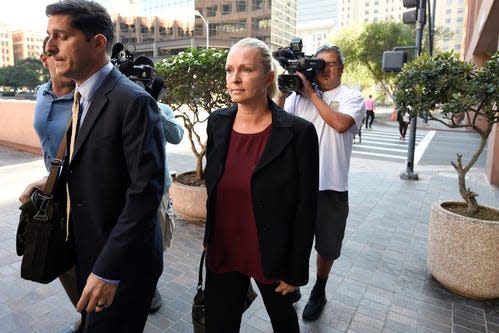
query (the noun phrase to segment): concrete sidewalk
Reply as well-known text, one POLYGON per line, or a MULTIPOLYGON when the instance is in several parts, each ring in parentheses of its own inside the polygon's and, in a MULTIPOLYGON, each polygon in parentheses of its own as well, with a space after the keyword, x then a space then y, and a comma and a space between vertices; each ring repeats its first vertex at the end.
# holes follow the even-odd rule
MULTIPOLYGON (((419 181, 403 181, 398 177, 406 164, 383 161, 353 158, 350 176, 350 212, 342 255, 335 263, 327 287, 328 302, 322 316, 315 322, 300 322, 301 331, 310 333, 329 332, 369 333, 374 332, 474 332, 499 333, 499 300, 483 302, 463 298, 455 295, 440 286, 429 274, 426 267, 427 227, 431 202, 437 200, 460 199, 455 172, 451 166, 426 164, 415 166, 419 176, 419 181)), ((26 184, 44 174, 41 157, 0 147, 0 333, 19 332, 58 332, 78 318, 58 281, 43 285, 19 279, 20 258, 15 254, 15 234, 19 212, 17 198, 26 184)), ((204 225, 191 223, 178 219, 172 246, 165 255, 165 268, 160 280, 159 287, 164 299, 164 305, 159 312, 149 317, 145 332, 192 332, 190 308, 196 288, 198 267, 204 225)), ((244 315, 241 333, 273 332, 260 296, 244 315)), ((474 168, 469 173, 469 185, 480 194, 479 203, 498 206, 499 188, 487 184, 482 168, 474 168)), ((169 153, 169 165, 178 172, 188 171, 195 164, 189 152, 177 148, 174 153, 169 153)), ((310 259, 310 283, 302 289, 303 298, 295 305, 300 317, 315 278, 315 252, 310 259)))

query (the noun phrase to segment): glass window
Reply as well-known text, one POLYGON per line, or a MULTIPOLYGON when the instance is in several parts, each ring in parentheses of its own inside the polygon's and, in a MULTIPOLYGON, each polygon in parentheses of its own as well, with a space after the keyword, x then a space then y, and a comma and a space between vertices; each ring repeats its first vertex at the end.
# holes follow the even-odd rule
POLYGON ((252 4, 252 10, 254 10, 263 9, 264 5, 264 0, 251 0, 253 1, 252 4))
POLYGON ((231 5, 232 4, 223 4, 222 7, 222 15, 226 15, 231 13, 232 10, 231 5))
POLYGON ((245 12, 247 8, 247 5, 245 0, 243 1, 237 1, 236 4, 236 11, 239 12, 245 12))
POLYGON ((213 17, 217 15, 217 6, 212 6, 214 7, 207 7, 206 10, 206 16, 209 17, 213 17))

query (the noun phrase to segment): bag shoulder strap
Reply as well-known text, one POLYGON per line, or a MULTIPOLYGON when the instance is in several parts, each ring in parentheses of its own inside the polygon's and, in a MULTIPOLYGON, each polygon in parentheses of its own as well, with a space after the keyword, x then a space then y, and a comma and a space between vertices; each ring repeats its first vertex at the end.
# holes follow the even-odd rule
POLYGON ((203 268, 205 260, 205 250, 203 250, 200 261, 199 268, 198 282, 197 289, 200 290, 202 289, 203 281, 203 268))
POLYGON ((66 130, 64 133, 60 144, 55 158, 51 162, 51 166, 49 175, 45 184, 42 190, 42 193, 48 196, 51 196, 55 187, 59 174, 64 162, 64 158, 67 142, 67 132, 72 121, 70 121, 67 126, 66 130))

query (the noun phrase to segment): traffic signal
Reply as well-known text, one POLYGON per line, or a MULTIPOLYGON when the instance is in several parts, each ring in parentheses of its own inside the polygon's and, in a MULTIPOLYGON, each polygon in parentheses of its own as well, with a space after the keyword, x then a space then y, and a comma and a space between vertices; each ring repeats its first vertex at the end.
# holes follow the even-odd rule
POLYGON ((388 72, 400 72, 403 66, 407 61, 407 56, 405 51, 384 51, 382 61, 382 67, 383 71, 388 72))
POLYGON ((403 15, 403 23, 406 24, 415 24, 417 21, 418 17, 418 13, 419 1, 426 1, 424 0, 403 0, 403 6, 406 8, 413 8, 412 10, 404 12, 403 15))

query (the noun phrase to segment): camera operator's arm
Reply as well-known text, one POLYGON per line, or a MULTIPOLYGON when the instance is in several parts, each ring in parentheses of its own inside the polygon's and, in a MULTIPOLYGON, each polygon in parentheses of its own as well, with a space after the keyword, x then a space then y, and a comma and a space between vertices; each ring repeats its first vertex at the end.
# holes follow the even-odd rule
POLYGON ((343 133, 347 131, 351 126, 355 124, 354 119, 350 116, 341 112, 335 111, 332 110, 327 103, 322 100, 322 98, 317 95, 314 89, 306 77, 300 72, 295 72, 301 79, 303 83, 303 87, 300 91, 300 93, 310 99, 318 111, 320 115, 328 125, 338 132, 343 133))
POLYGON ((161 121, 163 126, 164 136, 165 140, 169 143, 176 144, 180 143, 183 137, 184 131, 183 127, 176 121, 174 114, 171 108, 167 105, 163 103, 157 103, 161 111, 160 115, 161 117, 161 121))

